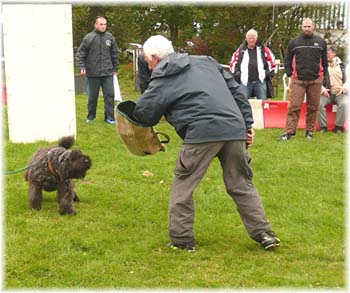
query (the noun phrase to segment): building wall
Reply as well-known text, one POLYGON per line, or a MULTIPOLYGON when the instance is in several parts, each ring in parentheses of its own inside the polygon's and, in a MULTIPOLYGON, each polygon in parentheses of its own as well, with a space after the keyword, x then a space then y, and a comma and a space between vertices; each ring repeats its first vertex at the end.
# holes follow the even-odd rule
POLYGON ((9 139, 13 142, 34 142, 40 140, 54 141, 65 135, 76 135, 76 125, 74 79, 74 66, 72 28, 72 18, 71 5, 51 4, 4 4, 2 8, 3 16, 3 34, 8 113, 9 139))

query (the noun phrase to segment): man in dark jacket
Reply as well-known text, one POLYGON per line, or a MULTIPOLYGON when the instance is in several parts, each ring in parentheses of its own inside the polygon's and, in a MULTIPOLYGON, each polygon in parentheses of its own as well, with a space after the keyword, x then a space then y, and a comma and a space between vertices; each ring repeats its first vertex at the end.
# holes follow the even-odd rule
POLYGON ((153 36, 146 41, 143 47, 146 61, 152 70, 151 81, 147 89, 137 102, 133 114, 136 119, 146 126, 153 126, 157 124, 163 115, 175 129, 179 136, 184 140, 176 164, 169 208, 169 232, 171 240, 170 247, 175 249, 179 248, 194 252, 195 242, 193 228, 195 208, 194 209, 193 193, 206 171, 212 160, 217 157, 221 163, 226 190, 235 202, 242 220, 250 236, 265 248, 270 249, 279 246, 280 240, 275 236, 265 215, 261 200, 252 182, 252 171, 247 146, 251 146, 253 142, 254 132, 252 128, 253 121, 250 103, 245 97, 243 88, 212 58, 207 56, 190 56, 186 54, 175 53, 171 43, 165 38, 161 36, 153 36))
POLYGON ((283 141, 290 140, 293 135, 295 135, 299 119, 301 108, 305 94, 307 107, 306 116, 306 139, 312 139, 320 101, 322 83, 324 83, 326 88, 329 88, 327 53, 327 45, 324 39, 313 34, 314 28, 313 21, 309 18, 305 18, 302 23, 302 34, 289 42, 287 52, 285 58, 285 68, 287 76, 291 78, 290 91, 290 102, 286 122, 285 132, 278 139, 283 141))
POLYGON ((119 64, 117 46, 115 39, 110 32, 106 32, 107 22, 105 18, 100 16, 96 18, 94 30, 85 36, 76 54, 77 62, 78 67, 82 76, 87 76, 88 90, 88 106, 87 123, 91 123, 95 119, 100 87, 102 88, 104 99, 104 106, 105 110, 104 117, 105 122, 109 124, 115 124, 114 115, 114 97, 113 76, 117 73, 119 64))
POLYGON ((137 59, 138 69, 138 82, 140 89, 141 95, 147 89, 148 85, 150 82, 151 71, 148 66, 148 64, 145 60, 144 55, 142 52, 141 54, 139 54, 137 59))

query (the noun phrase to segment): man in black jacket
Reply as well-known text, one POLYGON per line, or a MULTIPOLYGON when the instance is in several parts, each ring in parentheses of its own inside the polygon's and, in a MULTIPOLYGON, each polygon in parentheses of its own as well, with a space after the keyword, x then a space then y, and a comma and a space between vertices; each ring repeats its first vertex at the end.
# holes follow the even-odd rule
POLYGON ((250 166, 250 157, 246 147, 252 145, 254 134, 252 127, 253 121, 250 104, 244 93, 243 87, 236 82, 213 58, 206 56, 190 56, 186 54, 175 53, 171 43, 165 38, 161 36, 153 36, 146 41, 143 47, 145 59, 152 70, 151 80, 147 89, 137 101, 133 114, 136 119, 146 126, 153 126, 157 124, 163 115, 184 141, 178 157, 176 164, 169 208, 169 232, 171 240, 171 247, 175 249, 179 248, 194 252, 195 242, 193 228, 195 208, 193 198, 193 193, 213 159, 217 157, 221 164, 226 190, 235 202, 242 220, 250 236, 266 249, 271 249, 280 245, 280 241, 274 234, 267 219, 258 193, 252 182, 252 170, 250 166))
POLYGON ((119 64, 117 46, 115 39, 110 32, 106 32, 107 24, 107 20, 103 17, 98 17, 96 18, 94 30, 85 36, 76 54, 77 62, 78 67, 82 76, 87 76, 88 90, 88 106, 87 123, 91 123, 95 119, 100 87, 102 88, 104 99, 104 106, 105 110, 104 117, 105 122, 109 124, 115 124, 114 115, 114 96, 113 75, 117 73, 119 64))
POLYGON ((148 64, 145 60, 144 55, 142 52, 141 54, 139 54, 137 59, 138 69, 138 81, 140 89, 141 95, 147 89, 148 85, 150 82, 151 71, 148 66, 148 64))
POLYGON ((306 139, 312 139, 320 101, 322 83, 324 83, 325 87, 329 88, 327 53, 327 45, 324 39, 313 34, 314 28, 313 21, 309 18, 305 18, 302 23, 302 34, 289 42, 287 52, 285 58, 285 68, 287 76, 291 78, 290 91, 290 102, 286 122, 285 132, 278 139, 283 141, 290 140, 293 135, 295 135, 299 119, 301 108, 305 94, 307 107, 306 118, 306 139))

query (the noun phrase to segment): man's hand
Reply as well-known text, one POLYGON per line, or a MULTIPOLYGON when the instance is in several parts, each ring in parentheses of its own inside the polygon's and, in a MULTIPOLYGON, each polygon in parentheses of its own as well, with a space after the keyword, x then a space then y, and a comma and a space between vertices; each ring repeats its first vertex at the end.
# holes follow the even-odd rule
POLYGON ((241 83, 241 72, 237 70, 233 73, 233 75, 234 79, 239 83, 241 83))
POLYGON ((321 93, 324 97, 329 98, 330 98, 330 93, 329 95, 330 89, 324 89, 321 93))
POLYGON ((340 89, 339 92, 335 95, 338 96, 339 96, 345 93, 345 88, 340 89))
POLYGON ((86 74, 86 70, 85 69, 81 69, 80 74, 81 76, 85 76, 86 74))
POLYGON ((246 143, 247 147, 251 147, 253 145, 253 141, 255 136, 255 132, 254 129, 250 129, 248 130, 247 131, 247 139, 246 143))

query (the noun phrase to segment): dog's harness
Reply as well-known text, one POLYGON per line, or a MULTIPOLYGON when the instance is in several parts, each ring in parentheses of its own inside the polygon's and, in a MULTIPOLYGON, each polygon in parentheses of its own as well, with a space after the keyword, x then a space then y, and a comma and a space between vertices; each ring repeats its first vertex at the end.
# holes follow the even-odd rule
POLYGON ((48 168, 51 174, 56 177, 59 177, 57 173, 53 168, 51 162, 51 155, 50 157, 51 151, 49 151, 48 154, 48 168))

